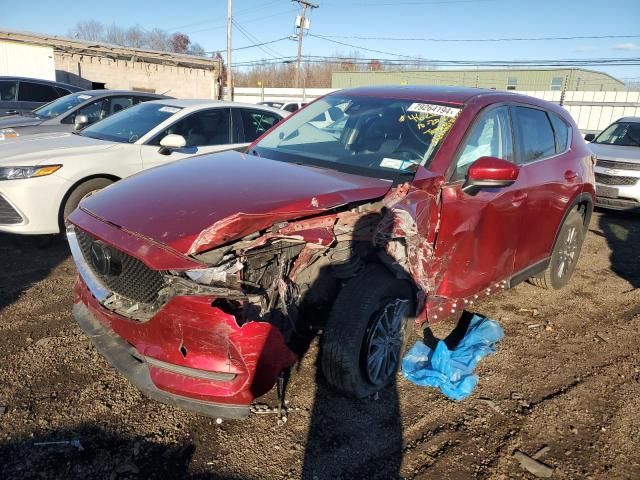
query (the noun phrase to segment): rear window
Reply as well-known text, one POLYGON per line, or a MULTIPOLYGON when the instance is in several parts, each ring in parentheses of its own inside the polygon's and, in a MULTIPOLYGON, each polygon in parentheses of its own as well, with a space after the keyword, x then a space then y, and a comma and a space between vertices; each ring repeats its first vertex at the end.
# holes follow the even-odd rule
POLYGON ((23 82, 21 81, 19 86, 18 99, 20 101, 35 102, 48 102, 54 100, 60 96, 55 87, 43 84, 28 82, 23 82))
POLYGON ((569 145, 569 136, 570 130, 568 125, 557 115, 551 112, 547 112, 552 124, 553 128, 556 138, 556 145, 557 153, 561 153, 567 150, 569 145))
POLYGON ((521 156, 521 163, 527 163, 548 157, 556 154, 556 148, 554 134, 550 121, 545 111, 526 107, 517 106, 513 108, 514 115, 514 119, 517 126, 521 156))

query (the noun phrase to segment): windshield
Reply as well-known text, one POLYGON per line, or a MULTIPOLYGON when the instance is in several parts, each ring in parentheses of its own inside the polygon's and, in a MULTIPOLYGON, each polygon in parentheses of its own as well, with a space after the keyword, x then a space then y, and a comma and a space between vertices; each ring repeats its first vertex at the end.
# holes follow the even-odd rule
POLYGON ((98 139, 122 143, 134 143, 158 125, 181 110, 182 108, 155 103, 142 103, 135 106, 128 108, 97 122, 81 131, 80 135, 98 139))
POLYGON ((605 144, 623 146, 640 146, 640 123, 626 122, 617 122, 606 128, 594 141, 594 143, 601 144, 605 144))
POLYGON ((377 177, 394 179, 400 176, 413 175, 418 165, 426 166, 458 116, 461 109, 442 105, 405 100, 368 97, 331 95, 313 103, 271 131, 252 149, 251 153, 276 160, 285 161, 377 177))
POLYGON ((36 109, 33 112, 38 118, 49 119, 56 117, 68 111, 74 107, 92 98, 92 95, 81 93, 75 93, 77 94, 72 94, 59 98, 36 109))

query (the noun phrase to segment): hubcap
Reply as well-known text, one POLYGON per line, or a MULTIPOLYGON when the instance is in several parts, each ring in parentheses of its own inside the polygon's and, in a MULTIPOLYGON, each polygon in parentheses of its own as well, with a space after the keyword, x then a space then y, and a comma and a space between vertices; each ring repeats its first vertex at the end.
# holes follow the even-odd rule
POLYGON ((576 255, 578 247, 578 236, 576 227, 571 226, 568 230, 558 255, 559 260, 558 265, 558 277, 561 278, 565 277, 570 270, 576 259, 576 255))
POLYGON ((404 335, 406 313, 408 306, 408 300, 396 299, 386 304, 374 317, 368 331, 365 344, 366 360, 366 371, 369 381, 375 385, 383 384, 395 373, 398 363, 404 335))

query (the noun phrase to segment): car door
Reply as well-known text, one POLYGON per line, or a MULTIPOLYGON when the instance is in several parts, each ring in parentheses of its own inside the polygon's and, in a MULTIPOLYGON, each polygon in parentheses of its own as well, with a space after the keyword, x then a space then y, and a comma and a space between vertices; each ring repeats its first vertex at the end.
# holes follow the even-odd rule
POLYGON ((568 140, 571 128, 556 114, 531 105, 515 104, 511 107, 517 142, 517 155, 521 170, 528 180, 527 193, 527 203, 524 213, 527 234, 521 241, 516 253, 515 270, 521 271, 540 262, 544 262, 550 255, 556 235, 570 200, 574 198, 581 188, 580 180, 573 164, 568 140))
POLYGON ((218 107, 200 110, 182 117, 141 146, 141 153, 144 169, 191 156, 240 148, 244 145, 233 139, 232 132, 231 109, 218 107), (170 134, 177 134, 185 138, 186 146, 175 150, 168 154, 159 153, 161 139, 170 134))
POLYGON ((272 112, 258 109, 246 108, 233 108, 234 128, 233 133, 241 147, 246 147, 262 135, 273 126, 281 121, 282 117, 272 112))
POLYGON ((521 174, 511 186, 499 188, 482 188, 476 192, 466 193, 463 189, 467 172, 471 164, 480 157, 490 156, 513 162, 515 158, 509 108, 505 105, 487 107, 479 113, 462 142, 448 172, 449 180, 442 189, 440 226, 435 247, 435 258, 439 259, 440 270, 434 279, 437 296, 449 298, 453 300, 467 298, 498 282, 509 278, 514 272, 514 262, 526 199, 526 178, 521 174))
POLYGON ((22 111, 30 111, 44 104, 56 99, 60 96, 55 87, 50 85, 27 81, 19 81, 18 90, 18 109, 22 111))

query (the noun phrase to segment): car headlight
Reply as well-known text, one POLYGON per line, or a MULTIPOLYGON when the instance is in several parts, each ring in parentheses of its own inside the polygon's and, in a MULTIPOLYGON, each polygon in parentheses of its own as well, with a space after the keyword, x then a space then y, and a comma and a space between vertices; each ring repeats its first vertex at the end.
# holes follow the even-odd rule
POLYGON ((46 166, 37 166, 15 167, 0 167, 0 180, 26 179, 27 178, 40 177, 49 175, 60 169, 63 165, 48 165, 46 166))
POLYGON ((9 128, 2 128, 4 129, 0 129, 0 141, 11 138, 15 138, 19 137, 19 133, 14 130, 15 129, 9 128))

